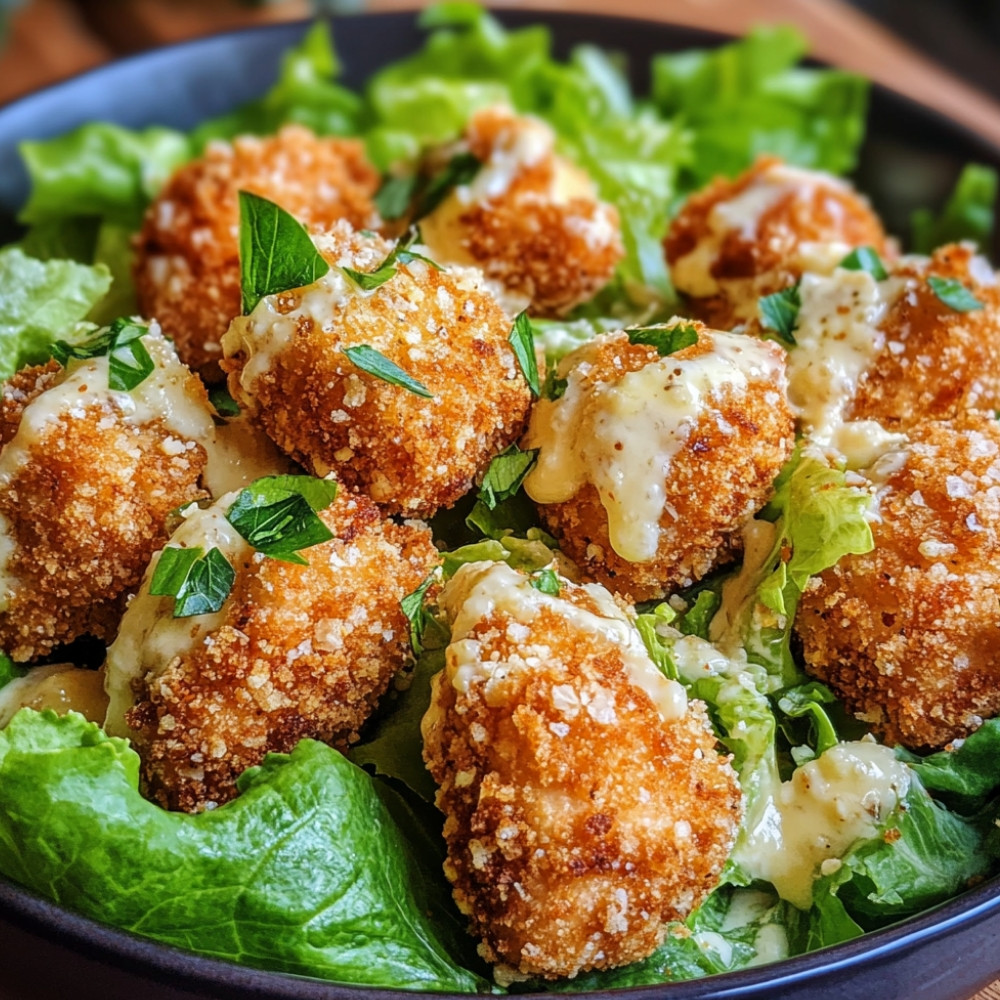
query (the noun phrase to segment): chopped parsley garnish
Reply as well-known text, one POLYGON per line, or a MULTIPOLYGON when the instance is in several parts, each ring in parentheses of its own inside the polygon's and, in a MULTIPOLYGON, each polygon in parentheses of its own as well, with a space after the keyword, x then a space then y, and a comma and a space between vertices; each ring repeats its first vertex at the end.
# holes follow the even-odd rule
POLYGON ((929 286, 940 301, 953 310, 961 313, 982 309, 983 305, 961 282, 955 279, 946 279, 935 276, 928 276, 927 281, 929 286))
POLYGON ((225 417, 235 417, 240 415, 240 408, 238 404, 231 395, 225 385, 218 385, 209 389, 209 398, 212 405, 220 416, 225 417))
POLYGON ((109 389, 120 391, 132 391, 155 370, 155 365, 141 339, 148 332, 148 327, 125 318, 118 318, 110 325, 99 330, 87 340, 74 345, 60 339, 52 345, 53 356, 64 366, 72 359, 88 359, 105 356, 109 357, 109 389))
POLYGON ((553 596, 558 596, 561 588, 560 582, 557 574, 553 569, 547 568, 531 575, 530 579, 530 583, 533 588, 543 593, 553 596))
POLYGON ((524 479, 536 462, 538 449, 521 451, 515 443, 494 458, 488 468, 479 491, 478 499, 490 510, 496 509, 497 505, 517 493, 524 479))
POLYGON ((391 221, 402 218, 406 214, 418 183, 416 175, 402 176, 387 175, 383 181, 374 199, 374 204, 380 215, 384 220, 391 221))
POLYGON ((882 281, 888 278, 888 274, 877 252, 870 246, 858 247, 850 253, 837 265, 845 270, 864 271, 871 275, 876 281, 882 281))
POLYGON ((537 398, 540 394, 539 377, 535 352, 533 330, 526 311, 522 311, 516 318, 508 338, 522 372, 532 393, 537 398))
POLYGON ((258 551, 272 558, 301 565, 309 564, 299 551, 331 539, 334 535, 316 514, 336 498, 337 486, 335 482, 304 475, 283 475, 258 479, 239 493, 226 515, 228 520, 244 539, 258 551))
POLYGON ((482 166, 482 162, 469 152, 454 155, 444 170, 432 179, 421 196, 415 215, 418 220, 431 213, 448 195, 456 187, 468 184, 475 178, 482 166))
POLYGON ((240 217, 239 240, 242 304, 243 314, 249 314, 263 297, 310 285, 329 272, 330 266, 316 248, 305 227, 284 209, 267 199, 246 191, 238 191, 240 217))
POLYGON ((410 249, 419 239, 419 229, 412 226, 405 236, 398 241, 396 245, 376 269, 370 272, 360 272, 350 267, 341 267, 342 271, 348 278, 365 291, 370 291, 379 287, 396 275, 399 265, 404 265, 414 261, 420 261, 439 271, 445 270, 433 260, 410 249))
POLYGON ((546 375, 545 380, 542 386, 541 394, 543 398, 554 401, 560 399, 565 393, 568 386, 568 379, 556 376, 556 368, 550 368, 546 375))
POLYGON ((696 327, 691 324, 681 324, 666 327, 662 326, 636 327, 625 330, 630 344, 651 346, 655 348, 659 356, 664 357, 696 344, 698 340, 698 333, 696 327))
POLYGON ((420 585, 417 589, 401 599, 400 606, 409 623, 409 629, 410 643, 414 656, 419 656, 423 650, 422 637, 427 621, 427 616, 424 604, 424 597, 434 578, 434 574, 430 574, 420 585))
POLYGON ((798 284, 759 299, 758 305, 763 327, 776 333, 780 339, 790 345, 795 345, 796 341, 793 332, 797 324, 801 303, 798 284))
POLYGON ((229 595, 235 580, 235 571, 221 550, 214 546, 206 554, 202 547, 184 548, 168 546, 162 550, 149 589, 150 595, 174 597, 173 618, 181 618, 218 612, 229 595))
POLYGON ((354 365, 369 374, 387 383, 399 386, 419 396, 426 398, 434 398, 434 394, 422 383, 410 375, 380 352, 368 345, 355 345, 344 349, 343 352, 354 365))

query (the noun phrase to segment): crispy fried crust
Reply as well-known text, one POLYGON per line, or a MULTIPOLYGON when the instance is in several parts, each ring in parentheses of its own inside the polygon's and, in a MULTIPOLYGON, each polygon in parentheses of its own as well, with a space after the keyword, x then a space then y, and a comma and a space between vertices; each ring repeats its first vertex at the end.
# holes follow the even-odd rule
MULTIPOLYGON (((175 438, 158 419, 146 424, 130 424, 110 402, 77 408, 45 423, 45 432, 32 442, 27 459, 0 489, 0 515, 9 526, 6 533, 13 548, 5 570, 14 581, 10 602, 0 614, 0 647, 16 661, 31 661, 78 637, 89 634, 108 641, 114 636, 129 593, 137 588, 150 557, 166 538, 165 521, 172 508, 206 495, 197 485, 207 457, 200 444, 179 451, 164 446, 168 438, 175 438)), ((0 407, 0 441, 6 447, 16 435, 23 408, 58 380, 62 368, 54 360, 44 366, 23 369, 4 385, 0 407)), ((208 399, 193 375, 190 390, 208 399)))
POLYGON ((774 156, 764 156, 736 179, 718 178, 690 197, 670 226, 664 244, 667 260, 672 267, 693 252, 705 253, 706 276, 718 289, 711 294, 695 294, 677 270, 673 275, 678 290, 687 295, 693 312, 711 326, 726 330, 755 315, 758 298, 794 284, 804 269, 798 254, 803 244, 838 242, 852 247, 871 246, 884 255, 891 252, 882 225, 864 198, 831 177, 813 171, 814 183, 790 189, 767 206, 753 227, 734 225, 721 232, 714 231, 710 218, 713 210, 762 185, 762 178, 782 162, 774 156))
MULTIPOLYGON (((658 598, 704 577, 712 568, 734 559, 741 552, 740 528, 770 497, 774 478, 792 451, 793 421, 783 380, 760 376, 743 393, 728 386, 710 398, 691 433, 672 460, 665 483, 665 494, 658 546, 653 560, 632 563, 618 554, 610 543, 607 514, 596 488, 588 482, 568 501, 537 505, 542 522, 584 574, 636 602, 658 598)), ((589 383, 615 384, 622 377, 660 359, 654 346, 629 343, 625 332, 607 337, 599 353, 587 356, 591 366, 584 379, 589 383)), ((677 359, 688 360, 711 350, 710 330, 701 329, 699 343, 676 353, 677 359)))
POLYGON ((958 422, 927 422, 914 427, 906 465, 888 478, 881 496, 880 519, 873 524, 876 548, 865 555, 850 555, 812 581, 801 601, 795 624, 809 672, 829 683, 853 711, 872 723, 888 743, 899 742, 911 747, 938 747, 973 730, 983 719, 1000 713, 1000 573, 1000 426, 991 414, 967 414, 958 422))
MULTIPOLYGON (((505 188, 461 210, 451 224, 453 239, 474 262, 509 291, 529 298, 532 315, 559 316, 590 299, 609 282, 624 253, 616 208, 598 199, 590 178, 553 152, 550 140, 548 153, 531 163, 519 165, 505 188), (571 191, 559 192, 561 182, 573 187, 571 191)), ((471 153, 487 165, 494 155, 506 158, 518 141, 518 134, 533 125, 504 107, 492 107, 476 113, 467 124, 466 139, 471 153)))
MULTIPOLYGON (((664 722, 647 694, 633 684, 620 648, 589 633, 582 638, 570 619, 545 608, 528 629, 498 610, 479 621, 466 641, 477 641, 482 662, 499 661, 503 679, 458 690, 443 673, 435 681, 432 709, 436 722, 425 729, 425 760, 440 788, 436 803, 446 815, 447 871, 456 901, 488 961, 501 963, 499 978, 576 976, 580 971, 624 965, 649 955, 663 938, 665 921, 684 919, 715 885, 734 838, 741 810, 740 790, 728 758, 719 754, 702 703, 693 703, 682 717, 664 722), (610 718, 587 705, 613 706, 610 718)), ((586 591, 563 583, 563 593, 571 603, 589 608, 586 591)))
POLYGON ((174 659, 160 676, 144 678, 127 718, 142 758, 142 773, 152 797, 167 808, 197 811, 226 801, 236 795, 235 778, 270 752, 289 752, 302 737, 321 739, 342 750, 358 739, 358 731, 403 663, 409 649, 408 624, 398 602, 417 587, 439 557, 426 528, 385 522, 368 498, 342 495, 321 516, 336 538, 306 550, 309 566, 299 566, 255 554, 238 568, 234 588, 222 611, 223 619, 199 646, 174 659))
POLYGON ((887 342, 871 369, 861 378, 850 419, 874 419, 891 429, 905 429, 925 419, 948 419, 968 409, 1000 410, 1000 291, 994 273, 970 245, 951 244, 935 251, 928 264, 904 259, 892 275, 913 278, 912 287, 901 295, 880 325, 887 342), (926 280, 929 275, 960 281, 983 306, 965 313, 952 309, 936 295, 926 280))
MULTIPOLYGON (((371 496, 386 512, 427 517, 465 495, 495 456, 521 434, 532 397, 508 340, 512 323, 472 270, 454 267, 441 272, 420 262, 400 267, 396 276, 369 294, 351 294, 339 302, 333 293, 311 312, 297 319, 297 331, 285 348, 273 354, 266 370, 245 387, 246 341, 267 342, 266 321, 255 316, 237 321, 226 339, 230 391, 253 411, 254 419, 285 452, 321 476, 333 470, 340 481, 371 496), (360 370, 343 352, 346 347, 372 346, 434 394, 429 399, 360 370)), ((319 243, 328 260, 368 272, 389 253, 392 244, 375 237, 362 236, 342 223, 319 243)), ((295 291, 277 297, 276 308, 286 314, 302 306, 302 293, 295 291)))
POLYGON ((380 178, 367 159, 362 144, 356 140, 317 137, 301 126, 288 125, 269 138, 241 137, 230 143, 212 142, 202 157, 180 168, 150 206, 137 239, 134 273, 141 314, 156 318, 175 341, 180 358, 210 381, 220 381, 221 338, 232 318, 241 312, 238 240, 238 191, 242 189, 272 199, 313 230, 322 230, 343 217, 359 227, 372 224, 375 216, 372 200, 380 178))

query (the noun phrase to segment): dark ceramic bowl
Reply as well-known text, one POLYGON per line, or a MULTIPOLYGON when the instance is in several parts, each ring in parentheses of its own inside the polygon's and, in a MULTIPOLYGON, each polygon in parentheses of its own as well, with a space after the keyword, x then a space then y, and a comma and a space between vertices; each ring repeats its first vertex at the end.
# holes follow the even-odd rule
MULTIPOLYGON (((165 947, 70 913, 0 879, 0 998, 36 998, 182 1000, 195 996, 305 1000, 412 1000, 414 994, 367 988, 353 988, 250 969, 165 947)), ((1000 877, 987 882, 940 907, 857 940, 771 965, 692 981, 615 992, 613 1000, 690 1000, 709 997, 718 1000, 845 1000, 866 998, 920 1000, 964 1000, 1000 974, 1000 877)), ((281 54, 301 37, 306 25, 288 24, 198 40, 126 59, 0 108, 0 241, 16 233, 12 215, 27 195, 26 179, 15 148, 20 140, 55 135, 89 120, 104 119, 135 127, 155 123, 186 128, 260 94, 274 80, 281 54)), ((1000 150, 930 111, 878 87, 873 91, 868 138, 856 178, 894 232, 904 232, 911 209, 941 202, 964 163, 973 160, 1000 167, 1000 150)), ((583 41, 630 53, 636 70, 634 85, 644 91, 648 59, 656 52, 716 44, 721 37, 661 24, 609 17, 547 14, 561 53, 583 41)), ((411 14, 346 17, 336 23, 337 46, 346 64, 346 82, 357 87, 372 70, 415 49, 422 39, 411 14)), ((514 27, 540 20, 537 13, 507 12, 501 19, 514 27)))

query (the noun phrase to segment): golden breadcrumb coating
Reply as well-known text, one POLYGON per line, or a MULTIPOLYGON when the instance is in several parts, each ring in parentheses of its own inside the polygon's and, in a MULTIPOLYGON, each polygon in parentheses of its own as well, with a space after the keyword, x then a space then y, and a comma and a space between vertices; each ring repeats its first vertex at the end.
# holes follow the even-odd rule
POLYGON ((198 159, 179 168, 149 208, 137 238, 134 274, 141 314, 156 318, 176 344, 180 357, 209 381, 222 381, 220 340, 231 320, 241 312, 238 236, 239 219, 238 192, 243 189, 275 201, 312 230, 323 230, 342 217, 359 227, 373 224, 376 218, 372 198, 379 184, 379 174, 367 160, 360 140, 317 137, 303 126, 287 125, 271 138, 238 137, 232 143, 212 142, 198 159))
POLYGON ((994 271, 970 244, 953 244, 937 249, 928 262, 920 258, 903 258, 891 272, 894 277, 911 279, 879 325, 886 338, 886 345, 861 379, 850 416, 854 419, 875 419, 890 429, 904 429, 924 419, 947 419, 969 409, 1000 410, 1000 291, 994 271), (939 298, 926 279, 930 276, 959 281, 983 306, 963 313, 952 308, 939 298))
POLYGON ((665 921, 684 920, 716 885, 741 817, 741 791, 728 757, 719 754, 702 702, 687 703, 683 687, 660 674, 647 657, 637 632, 605 590, 562 582, 559 596, 542 595, 506 565, 481 563, 464 566, 444 590, 459 588, 445 670, 435 678, 431 706, 423 722, 426 763, 439 786, 436 802, 446 816, 447 874, 459 907, 501 982, 526 976, 571 977, 585 970, 621 966, 647 957, 663 940, 665 921))
MULTIPOLYGON (((439 557, 426 527, 410 524, 401 526, 385 520, 368 498, 341 493, 320 517, 336 537, 304 551, 307 567, 267 557, 246 548, 236 560, 236 581, 220 613, 170 621, 181 629, 175 654, 160 661, 166 631, 151 639, 143 633, 147 620, 171 615, 162 598, 150 598, 145 586, 124 619, 119 640, 109 653, 109 676, 120 685, 113 671, 134 665, 134 705, 124 716, 142 760, 142 773, 151 796, 167 808, 197 811, 233 798, 237 776, 272 752, 289 752, 301 738, 321 739, 342 750, 357 740, 359 730, 409 654, 408 623, 399 601, 418 587, 439 557)), ((215 509, 227 508, 232 494, 215 509)), ((112 714, 119 710, 112 694, 112 714)))
MULTIPOLYGON (((136 417, 131 394, 102 392, 108 378, 106 358, 72 363, 68 371, 52 360, 45 366, 24 369, 3 385, 0 413, 0 538, 4 555, 0 583, 0 648, 17 661, 32 661, 85 634, 109 641, 114 635, 128 596, 138 585, 152 553, 165 542, 167 513, 181 504, 205 496, 198 483, 207 459, 203 446, 171 423, 170 415, 177 398, 136 417)), ((180 392, 201 414, 206 427, 212 428, 208 398, 199 380, 175 361, 171 377, 180 380, 180 392)))
POLYGON ((879 516, 872 525, 876 548, 865 555, 850 555, 812 581, 800 604, 795 623, 808 671, 831 685, 851 710, 873 724, 886 740, 914 747, 940 747, 1000 712, 1000 571, 1000 426, 991 414, 968 413, 956 422, 926 422, 912 427, 904 465, 894 469, 895 455, 881 460, 890 473, 878 486, 879 516))
POLYGON ((828 269, 855 247, 870 246, 885 257, 892 251, 880 222, 866 200, 842 180, 822 172, 789 167, 774 156, 764 156, 736 179, 718 178, 690 197, 669 227, 664 246, 675 288, 686 296, 694 313, 710 325, 725 330, 756 316, 758 298, 794 284, 804 270, 828 269), (833 259, 820 263, 816 258, 827 257, 834 248, 833 259), (835 244, 833 249, 813 244, 835 244))
POLYGON ((541 400, 533 410, 523 448, 540 448, 538 463, 524 483, 544 524, 583 573, 635 601, 654 599, 693 583, 740 552, 742 525, 769 500, 774 479, 793 447, 793 418, 786 398, 785 353, 778 345, 709 330, 699 323, 681 323, 696 328, 698 343, 661 359, 653 345, 629 342, 626 331, 603 335, 565 358, 558 374, 568 377, 567 390, 558 401, 541 400), (633 547, 637 535, 644 545, 633 547))
POLYGON ((524 298, 532 315, 559 316, 590 299, 607 284, 624 253, 616 208, 598 199, 595 185, 583 171, 554 152, 554 133, 539 119, 517 115, 506 107, 492 107, 479 111, 469 120, 463 142, 455 149, 467 149, 483 164, 477 177, 468 185, 452 192, 432 214, 419 221, 424 240, 444 259, 476 264, 513 296, 524 298))
POLYGON ((440 271, 418 260, 398 267, 396 275, 373 291, 363 291, 340 269, 345 266, 364 272, 374 271, 393 247, 378 236, 355 233, 343 222, 315 241, 332 268, 313 285, 264 299, 250 316, 235 320, 224 340, 230 392, 285 452, 321 477, 334 470, 339 481, 372 497, 387 512, 426 517, 464 496, 494 457, 521 434, 530 403, 530 392, 508 339, 513 325, 474 269, 455 266, 440 271), (343 351, 362 346, 375 349, 433 394, 428 398, 362 370, 343 351))

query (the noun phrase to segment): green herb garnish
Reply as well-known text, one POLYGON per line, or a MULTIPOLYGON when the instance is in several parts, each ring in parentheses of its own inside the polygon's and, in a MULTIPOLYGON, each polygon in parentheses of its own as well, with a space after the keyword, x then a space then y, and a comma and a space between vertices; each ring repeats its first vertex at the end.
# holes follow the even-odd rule
POLYGON ((407 212, 417 184, 417 179, 416 175, 402 176, 387 175, 383 181, 374 199, 375 206, 383 220, 392 221, 402 218, 407 212))
POLYGON ((930 287, 939 300, 954 311, 963 313, 982 309, 983 305, 961 282, 955 279, 946 279, 935 276, 929 276, 927 280, 930 287))
POLYGON ((631 344, 652 346, 656 349, 659 356, 664 357, 696 344, 698 340, 697 328, 690 324, 680 324, 672 326, 654 326, 629 328, 625 331, 631 344))
POLYGON ((561 585, 557 574, 554 570, 547 568, 531 575, 530 579, 530 583, 533 588, 543 593, 553 596, 558 596, 561 589, 561 585))
POLYGON ((379 287, 396 275, 399 265, 404 265, 414 261, 420 261, 439 271, 445 270, 440 265, 425 256, 409 249, 419 240, 419 230, 415 227, 411 227, 406 236, 401 239, 374 271, 368 272, 361 272, 348 267, 340 268, 353 282, 367 292, 379 287))
POLYGON ((888 274, 877 252, 871 246, 863 246, 855 249, 842 260, 838 266, 846 270, 861 271, 867 272, 877 281, 887 280, 888 274))
POLYGON ((798 284, 759 299, 758 305, 763 327, 775 332, 782 341, 795 346, 796 342, 793 332, 797 324, 801 303, 798 284))
POLYGON ((336 482, 303 475, 284 475, 258 479, 240 492, 227 513, 227 519, 243 538, 259 552, 276 559, 301 565, 309 564, 299 551, 331 539, 334 535, 316 514, 336 498, 337 486, 336 482))
POLYGON ((937 215, 926 209, 919 209, 912 213, 911 220, 912 237, 911 248, 914 253, 930 254, 935 249, 946 244, 972 240, 982 247, 988 246, 993 229, 998 185, 997 171, 990 167, 972 163, 964 167, 946 203, 937 215))
POLYGON ((556 369, 553 367, 548 370, 546 377, 541 390, 541 396, 546 399, 553 401, 560 399, 565 393, 568 386, 568 379, 556 376, 556 369))
POLYGON ((249 314, 263 297, 310 285, 329 272, 330 266, 316 248, 305 227, 284 209, 267 199, 246 191, 238 193, 240 218, 239 245, 243 314, 249 314))
POLYGON ((141 338, 149 332, 148 327, 125 318, 119 318, 108 327, 100 329, 88 340, 75 344, 60 340, 52 344, 52 354, 64 367, 70 359, 87 359, 104 356, 109 357, 109 388, 118 391, 132 391, 154 371, 155 365, 141 338))
POLYGON ((240 408, 238 404, 233 398, 225 385, 218 385, 209 389, 209 398, 212 405, 220 417, 235 417, 240 415, 240 408))
POLYGON ((173 618, 181 618, 218 612, 231 592, 236 572, 223 553, 215 546, 205 554, 202 547, 184 548, 168 546, 162 550, 148 590, 153 596, 167 596, 175 598, 173 618))
POLYGON ((422 383, 410 375, 380 352, 368 345, 358 345, 345 348, 343 352, 354 365, 369 374, 385 382, 402 387, 419 396, 426 398, 434 398, 434 394, 422 383))
POLYGON ((523 374, 533 395, 537 398, 540 394, 539 377, 535 352, 533 330, 526 311, 522 311, 516 318, 508 338, 523 374))
POLYGON ((468 184, 475 178, 482 166, 482 162, 469 152, 454 155, 444 170, 432 179, 423 193, 414 217, 419 219, 431 213, 448 195, 456 187, 468 184))
POLYGON ((494 510, 498 504, 516 494, 524 479, 536 462, 538 449, 522 451, 515 442, 491 461, 481 485, 478 498, 490 510, 494 510))
POLYGON ((409 624, 410 643, 414 656, 419 656, 423 650, 422 637, 427 621, 427 615, 424 605, 424 597, 435 577, 431 573, 420 585, 417 589, 403 597, 400 602, 400 606, 409 624))

